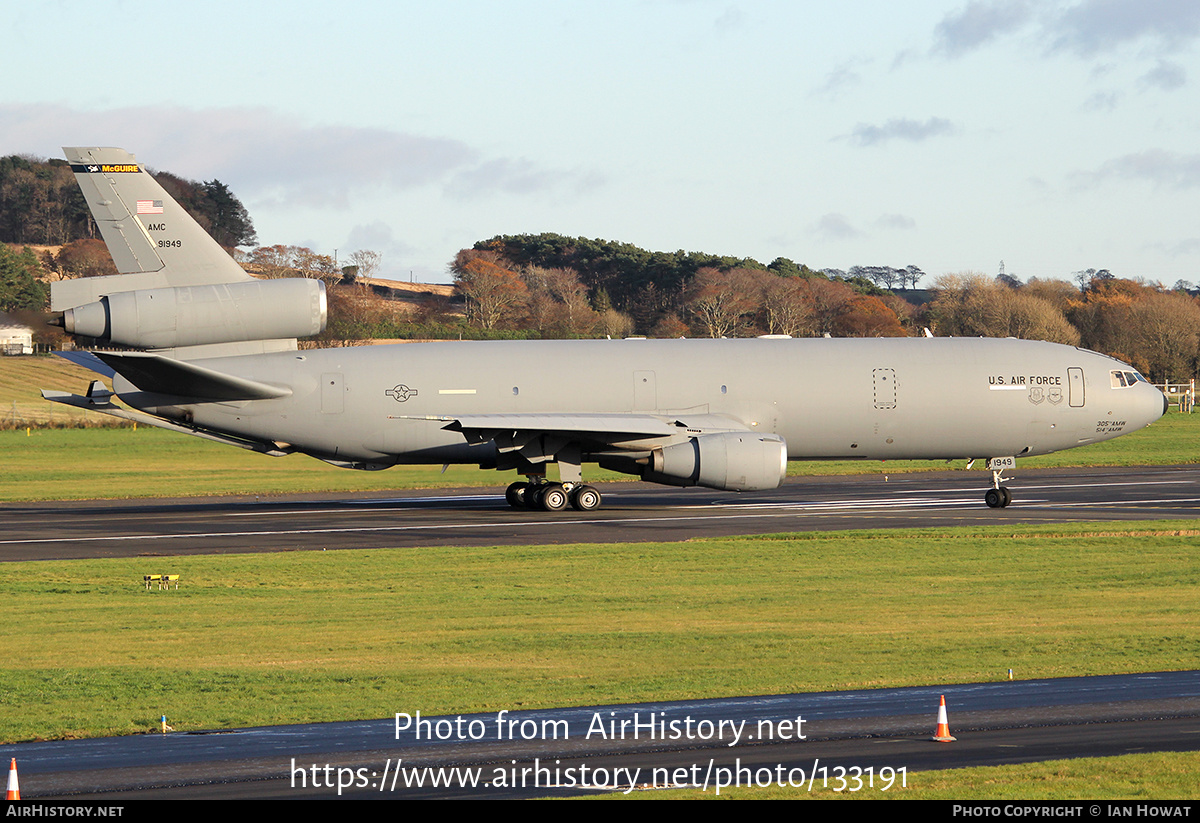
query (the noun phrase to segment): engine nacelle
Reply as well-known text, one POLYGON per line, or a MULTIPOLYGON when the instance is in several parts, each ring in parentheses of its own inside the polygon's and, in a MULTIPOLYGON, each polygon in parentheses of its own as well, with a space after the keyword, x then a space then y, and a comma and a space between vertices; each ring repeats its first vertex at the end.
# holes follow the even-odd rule
POLYGON ((98 301, 66 310, 61 325, 69 333, 106 340, 123 345, 147 348, 168 348, 231 342, 293 338, 318 334, 324 329, 327 318, 327 303, 324 282, 317 280, 289 278, 118 292, 104 296, 98 301))
POLYGON ((777 488, 786 475, 787 451, 784 440, 776 435, 760 435, 747 432, 724 432, 701 435, 685 442, 653 450, 649 464, 642 474, 642 480, 668 485, 687 486, 697 485, 722 490, 753 491, 777 488))

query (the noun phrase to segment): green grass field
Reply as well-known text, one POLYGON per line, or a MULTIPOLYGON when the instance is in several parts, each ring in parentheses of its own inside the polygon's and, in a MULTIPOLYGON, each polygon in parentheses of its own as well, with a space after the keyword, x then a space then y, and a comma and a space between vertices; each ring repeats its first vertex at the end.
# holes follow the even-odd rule
POLYGON ((1004 679, 1010 667, 1019 679, 1191 668, 1200 660, 1195 604, 1200 593, 1200 564, 1194 548, 1200 521, 1122 525, 861 532, 640 544, 434 548, 91 560, 0 565, 4 691, 0 692, 0 740, 147 732, 164 713, 178 730, 388 716, 397 711, 445 713, 1004 679), (143 573, 180 573, 179 591, 144 591, 143 573))

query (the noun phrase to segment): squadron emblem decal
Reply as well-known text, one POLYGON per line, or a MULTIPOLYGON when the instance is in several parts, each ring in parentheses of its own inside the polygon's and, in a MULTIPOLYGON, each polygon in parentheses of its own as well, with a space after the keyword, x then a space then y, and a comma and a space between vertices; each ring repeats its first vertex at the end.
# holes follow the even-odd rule
POLYGON ((391 397, 398 402, 405 402, 411 397, 418 396, 418 391, 403 384, 399 384, 393 388, 385 390, 385 394, 391 397))

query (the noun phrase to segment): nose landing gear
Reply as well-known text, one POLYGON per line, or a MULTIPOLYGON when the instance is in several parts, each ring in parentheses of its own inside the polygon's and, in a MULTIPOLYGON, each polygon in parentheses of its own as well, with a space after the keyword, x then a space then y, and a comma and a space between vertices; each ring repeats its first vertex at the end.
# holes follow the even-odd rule
POLYGON ((1000 508, 1007 507, 1012 499, 1011 491, 1001 483, 1006 482, 1002 475, 1003 470, 1007 468, 1015 468, 1015 457, 1005 457, 1001 458, 989 458, 986 467, 992 471, 992 488, 987 491, 984 498, 986 505, 990 508, 1000 508))

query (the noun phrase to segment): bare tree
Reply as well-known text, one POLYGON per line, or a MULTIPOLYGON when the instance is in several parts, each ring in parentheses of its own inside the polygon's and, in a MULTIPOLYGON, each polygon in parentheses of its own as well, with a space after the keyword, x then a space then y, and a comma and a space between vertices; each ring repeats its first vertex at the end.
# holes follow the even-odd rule
POLYGON ((359 250, 350 255, 350 261, 355 270, 355 278, 374 278, 380 267, 382 256, 379 252, 368 250, 359 250))
POLYGON ((696 323, 709 337, 715 338, 736 336, 745 329, 748 317, 757 311, 760 287, 752 272, 742 269, 722 272, 714 268, 707 267, 699 270, 693 278, 689 286, 685 304, 696 323))

